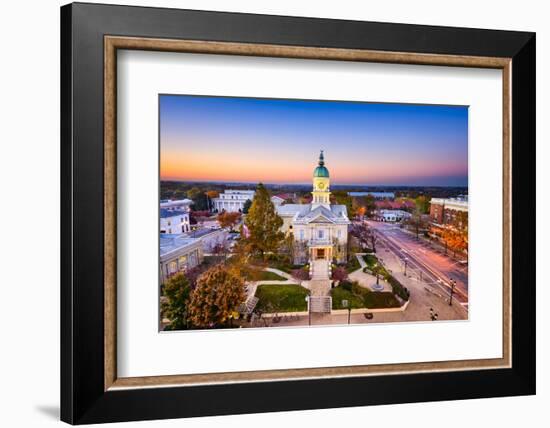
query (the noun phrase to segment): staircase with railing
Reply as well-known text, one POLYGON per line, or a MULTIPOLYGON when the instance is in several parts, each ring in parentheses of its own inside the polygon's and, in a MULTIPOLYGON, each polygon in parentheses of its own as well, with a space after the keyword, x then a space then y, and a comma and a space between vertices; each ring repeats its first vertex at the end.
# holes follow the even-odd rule
POLYGON ((330 313, 332 306, 332 298, 329 296, 310 296, 308 300, 309 307, 308 310, 312 313, 330 313))

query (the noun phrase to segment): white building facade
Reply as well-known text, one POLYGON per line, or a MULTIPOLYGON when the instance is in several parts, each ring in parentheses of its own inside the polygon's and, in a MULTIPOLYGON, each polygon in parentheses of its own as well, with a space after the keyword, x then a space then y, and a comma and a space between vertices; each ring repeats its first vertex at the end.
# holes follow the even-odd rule
POLYGON ((382 209, 376 211, 374 216, 376 220, 384 222, 399 222, 410 218, 412 216, 409 212, 401 210, 382 209))
POLYGON ((179 234, 188 232, 191 230, 189 213, 192 202, 189 198, 182 200, 162 200, 160 204, 160 233, 169 234, 179 234))
POLYGON ((282 231, 286 233, 292 233, 294 240, 294 264, 301 264, 309 262, 313 278, 325 279, 330 277, 331 263, 334 259, 338 263, 346 261, 349 219, 347 215, 346 205, 335 205, 330 203, 330 181, 329 172, 324 163, 324 156, 321 150, 318 165, 313 172, 313 186, 312 193, 313 199, 311 204, 289 204, 279 205, 275 207, 278 215, 283 219, 282 231))
POLYGON ((248 200, 252 201, 256 192, 253 190, 226 190, 222 193, 216 198, 212 199, 214 210, 220 212, 224 211, 229 212, 243 212, 245 202, 248 200))

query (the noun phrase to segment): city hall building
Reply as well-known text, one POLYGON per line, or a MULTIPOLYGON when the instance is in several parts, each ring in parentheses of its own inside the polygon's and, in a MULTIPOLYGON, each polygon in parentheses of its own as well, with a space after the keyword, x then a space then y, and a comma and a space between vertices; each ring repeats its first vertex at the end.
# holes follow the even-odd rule
POLYGON ((292 233, 294 238, 294 263, 299 264, 310 262, 311 273, 313 278, 325 279, 330 277, 330 266, 333 259, 339 262, 345 262, 348 236, 348 227, 350 223, 345 205, 330 204, 330 177, 328 169, 325 165, 323 151, 321 151, 317 167, 314 169, 313 176, 312 202, 308 204, 286 204, 275 206, 277 213, 283 220, 282 230, 286 233, 292 233))

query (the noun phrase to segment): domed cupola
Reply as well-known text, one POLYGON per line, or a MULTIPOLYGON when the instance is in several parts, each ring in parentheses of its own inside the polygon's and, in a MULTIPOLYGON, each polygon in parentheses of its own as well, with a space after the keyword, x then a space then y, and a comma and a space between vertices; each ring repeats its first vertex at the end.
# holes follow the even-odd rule
POLYGON ((318 166, 314 169, 313 177, 329 177, 329 173, 328 169, 324 166, 324 157, 323 150, 321 150, 319 158, 318 166))
POLYGON ((321 149, 318 165, 314 170, 313 177, 313 187, 312 196, 313 194, 312 208, 315 208, 320 205, 329 206, 330 204, 330 182, 329 173, 328 169, 324 166, 324 155, 321 149))

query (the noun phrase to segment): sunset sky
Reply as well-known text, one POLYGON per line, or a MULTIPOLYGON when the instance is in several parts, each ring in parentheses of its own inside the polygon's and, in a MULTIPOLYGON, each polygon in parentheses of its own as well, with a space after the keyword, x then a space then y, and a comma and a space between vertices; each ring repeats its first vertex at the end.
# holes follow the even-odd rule
POLYGON ((325 160, 333 184, 466 186, 468 170, 468 108, 463 106, 446 106, 267 99, 160 95, 160 163, 162 180, 286 183, 309 183, 321 149, 325 150, 325 160))

